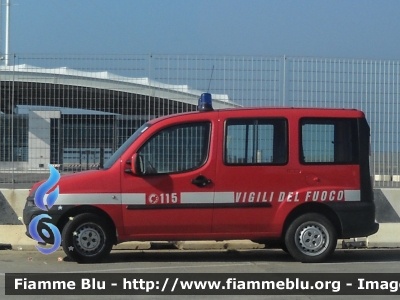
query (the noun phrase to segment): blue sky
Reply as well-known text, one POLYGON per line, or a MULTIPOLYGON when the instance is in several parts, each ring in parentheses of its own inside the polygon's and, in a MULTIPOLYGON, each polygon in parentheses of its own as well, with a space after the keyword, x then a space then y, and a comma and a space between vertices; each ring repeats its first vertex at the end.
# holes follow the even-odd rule
MULTIPOLYGON (((338 0, 332 1, 242 0, 11 0, 11 28, 10 53, 104 54, 146 54, 150 53, 171 54, 261 55, 272 56, 276 55, 363 58, 400 59, 400 1, 394 0, 338 0)), ((6 0, 2 0, 2 42, 4 50, 4 20, 6 0)))

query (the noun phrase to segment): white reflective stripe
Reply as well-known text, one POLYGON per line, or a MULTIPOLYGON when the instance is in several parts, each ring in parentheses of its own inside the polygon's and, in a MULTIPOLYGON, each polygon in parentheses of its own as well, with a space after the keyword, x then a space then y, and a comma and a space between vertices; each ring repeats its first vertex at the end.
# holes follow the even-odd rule
POLYGON ((181 195, 181 204, 208 204, 206 203, 212 204, 214 199, 214 192, 182 192, 181 195))
MULTIPOLYGON (((96 204, 120 204, 119 198, 117 194, 90 193, 92 194, 59 194, 59 195, 54 205, 77 205, 75 204, 83 205, 87 204, 91 205, 96 204)), ((47 194, 44 198, 44 202, 47 206, 47 194)))
MULTIPOLYGON (((54 205, 82 205, 86 204, 90 205, 99 204, 112 204, 135 205, 146 205, 146 194, 144 193, 105 194, 103 193, 91 193, 89 194, 59 194, 59 195, 54 205)), ((224 204, 235 203, 235 192, 182 192, 180 195, 182 204, 224 204)), ((350 202, 361 201, 360 190, 344 190, 344 201, 350 202)), ((45 195, 44 202, 47 206, 47 199, 48 195, 45 195)))
POLYGON ((346 190, 344 191, 345 201, 361 201, 360 190, 346 190))
POLYGON ((214 203, 235 203, 234 192, 216 192, 215 194, 215 198, 214 203))
POLYGON ((122 204, 127 205, 145 205, 146 203, 146 194, 142 193, 126 193, 122 194, 122 204))

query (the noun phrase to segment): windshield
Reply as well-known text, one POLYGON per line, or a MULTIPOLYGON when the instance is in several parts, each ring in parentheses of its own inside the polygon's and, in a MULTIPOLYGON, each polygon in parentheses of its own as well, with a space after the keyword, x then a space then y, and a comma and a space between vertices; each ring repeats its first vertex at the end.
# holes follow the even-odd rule
POLYGON ((147 123, 143 125, 135 131, 133 135, 123 143, 119 149, 110 157, 104 165, 104 169, 109 169, 121 156, 137 138, 151 126, 151 124, 147 123))

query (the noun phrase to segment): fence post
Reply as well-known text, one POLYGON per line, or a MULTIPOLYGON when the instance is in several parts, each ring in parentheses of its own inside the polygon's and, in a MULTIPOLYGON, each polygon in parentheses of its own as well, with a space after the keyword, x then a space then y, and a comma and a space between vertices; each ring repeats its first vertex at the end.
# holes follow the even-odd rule
POLYGON ((283 60, 283 95, 282 103, 285 108, 287 105, 287 67, 286 60, 287 62, 287 57, 288 56, 284 55, 283 60))
POLYGON ((14 53, 13 58, 13 69, 12 82, 11 101, 11 152, 12 172, 11 178, 12 184, 12 189, 14 189, 15 188, 14 183, 14 176, 15 178, 14 171, 14 166, 15 168, 14 161, 14 107, 15 81, 15 60, 16 56, 14 53))

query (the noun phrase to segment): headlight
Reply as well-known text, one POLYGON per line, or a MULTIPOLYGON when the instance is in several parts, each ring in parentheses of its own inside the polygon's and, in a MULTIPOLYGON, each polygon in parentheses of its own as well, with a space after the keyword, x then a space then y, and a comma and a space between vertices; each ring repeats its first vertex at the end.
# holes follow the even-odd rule
POLYGON ((28 207, 32 207, 35 206, 34 200, 32 199, 28 199, 26 203, 27 208, 28 207))
POLYGON ((31 189, 29 192, 29 197, 34 197, 35 194, 39 186, 35 186, 37 187, 31 189))

